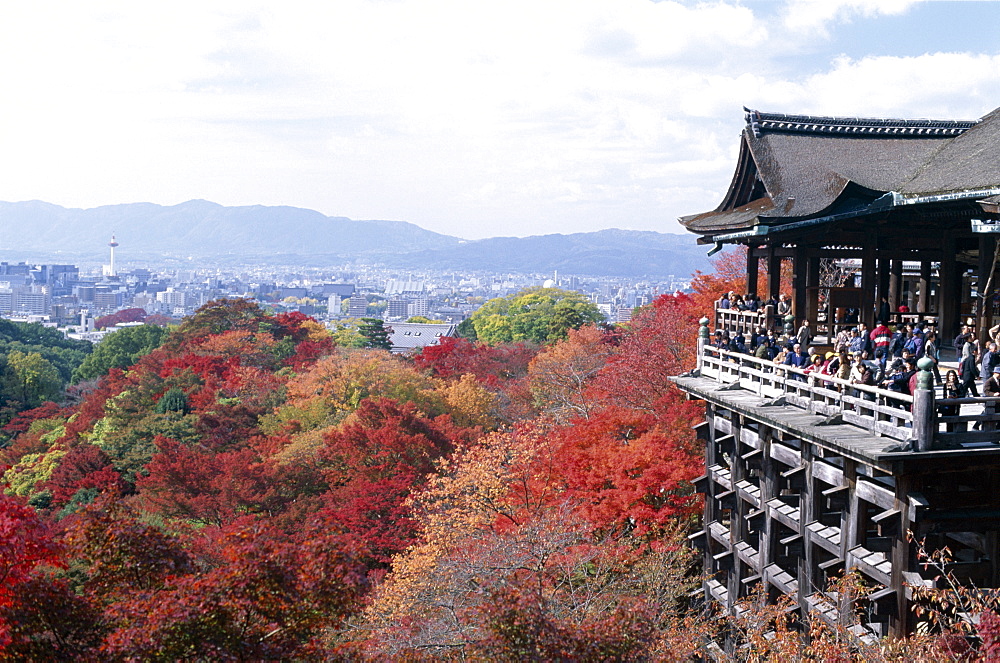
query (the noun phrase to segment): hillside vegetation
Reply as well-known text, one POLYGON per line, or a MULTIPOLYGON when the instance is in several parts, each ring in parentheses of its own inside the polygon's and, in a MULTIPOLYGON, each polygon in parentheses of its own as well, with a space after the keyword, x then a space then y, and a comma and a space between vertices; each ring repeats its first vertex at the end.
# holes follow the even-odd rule
MULTIPOLYGON (((730 623, 690 609, 689 593, 698 586, 696 555, 683 544, 689 526, 702 510, 691 483, 704 469, 692 426, 704 416, 667 379, 692 365, 698 302, 713 295, 705 290, 696 296, 662 296, 620 329, 581 324, 548 344, 449 339, 408 360, 371 348, 338 348, 322 325, 300 314, 269 315, 243 299, 210 302, 127 368, 113 367, 75 404, 46 403, 15 416, 4 429, 10 440, 0 452, 0 660, 517 660, 604 661, 687 660, 710 638, 729 630, 757 643, 747 659, 791 658, 806 651, 779 611, 759 607, 730 623)), ((836 634, 814 633, 816 659, 875 660, 836 634)), ((899 645, 904 657, 933 652, 927 639, 899 645)))

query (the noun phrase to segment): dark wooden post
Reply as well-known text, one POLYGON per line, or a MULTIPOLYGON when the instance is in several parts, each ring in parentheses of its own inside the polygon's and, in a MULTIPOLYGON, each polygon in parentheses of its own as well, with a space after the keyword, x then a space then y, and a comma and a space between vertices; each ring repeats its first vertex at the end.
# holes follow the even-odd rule
POLYGON ((746 278, 747 288, 746 286, 747 293, 757 294, 758 290, 759 268, 759 258, 756 253, 756 247, 752 246, 747 246, 747 271, 746 278))
MULTIPOLYGON (((979 253, 977 287, 979 295, 977 303, 977 337, 984 342, 987 338, 987 331, 992 325, 992 297, 985 291, 991 280, 990 278, 994 268, 993 260, 996 248, 996 236, 992 234, 984 234, 979 236, 979 253)), ((991 289, 996 291, 997 285, 994 277, 991 289)))
POLYGON ((935 420, 935 398, 933 388, 933 376, 932 372, 933 360, 927 357, 923 357, 916 363, 919 369, 916 389, 913 395, 912 416, 913 414, 912 442, 914 451, 930 451, 933 447, 935 420))
POLYGON ((793 307, 792 313, 798 321, 806 317, 807 275, 808 268, 806 254, 804 248, 798 246, 794 248, 793 265, 792 299, 793 307))
POLYGON ((889 300, 891 308, 893 312, 897 311, 902 302, 902 260, 892 260, 890 266, 889 300))
POLYGON ((950 342, 958 334, 959 324, 961 279, 959 275, 956 263, 956 243, 954 237, 951 233, 946 233, 943 239, 943 254, 939 269, 938 313, 939 321, 939 342, 950 342))
POLYGON ((917 310, 923 313, 931 313, 931 299, 930 295, 931 277, 931 265, 929 261, 921 261, 920 270, 919 286, 917 310))
POLYGON ((775 250, 773 246, 768 246, 767 251, 768 291, 769 297, 777 301, 781 291, 781 266, 782 260, 780 256, 775 255, 775 250))
MULTIPOLYGON (((887 301, 891 301, 889 292, 890 280, 890 261, 886 258, 882 258, 878 260, 878 282, 876 302, 881 303, 881 298, 886 297, 887 301)), ((890 320, 884 321, 888 324, 890 320)))
POLYGON ((815 567, 814 548, 806 526, 816 520, 814 507, 816 484, 812 471, 814 448, 813 444, 803 444, 801 459, 805 468, 805 482, 800 492, 799 505, 800 512, 799 523, 799 534, 803 537, 804 552, 798 563, 798 600, 801 614, 809 615, 810 607, 807 598, 812 592, 816 580, 814 572, 815 567))
POLYGON ((876 258, 876 240, 872 238, 864 243, 862 258, 861 281, 861 320, 870 330, 874 328, 875 324, 876 293, 875 282, 876 258))
POLYGON ((891 553, 891 564, 890 587, 896 594, 896 611, 890 617, 889 629, 891 637, 900 638, 910 635, 910 626, 914 619, 912 611, 908 609, 909 603, 906 597, 906 588, 903 573, 911 570, 911 559, 914 555, 911 542, 907 538, 907 533, 912 527, 909 516, 910 511, 909 494, 913 488, 911 474, 896 474, 895 479, 895 508, 900 519, 898 531, 894 532, 891 553))

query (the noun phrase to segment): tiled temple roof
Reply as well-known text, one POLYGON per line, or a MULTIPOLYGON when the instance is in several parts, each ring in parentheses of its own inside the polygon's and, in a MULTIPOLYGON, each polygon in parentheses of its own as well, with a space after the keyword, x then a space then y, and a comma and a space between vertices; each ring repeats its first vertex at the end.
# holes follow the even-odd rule
POLYGON ((682 224, 691 231, 702 235, 753 230, 759 223, 772 226, 795 220, 823 217, 848 207, 856 211, 891 191, 907 198, 1000 187, 1000 108, 976 121, 845 118, 777 114, 745 109, 747 125, 741 137, 741 148, 732 183, 722 203, 714 210, 680 218, 682 224))

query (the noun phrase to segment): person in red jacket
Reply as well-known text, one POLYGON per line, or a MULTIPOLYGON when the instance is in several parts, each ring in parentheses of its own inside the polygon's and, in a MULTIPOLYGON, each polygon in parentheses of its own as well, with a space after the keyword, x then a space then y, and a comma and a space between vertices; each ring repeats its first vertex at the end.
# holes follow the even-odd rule
POLYGON ((882 348, 887 354, 892 337, 892 333, 883 320, 879 320, 875 328, 870 333, 870 338, 873 344, 875 350, 882 348))

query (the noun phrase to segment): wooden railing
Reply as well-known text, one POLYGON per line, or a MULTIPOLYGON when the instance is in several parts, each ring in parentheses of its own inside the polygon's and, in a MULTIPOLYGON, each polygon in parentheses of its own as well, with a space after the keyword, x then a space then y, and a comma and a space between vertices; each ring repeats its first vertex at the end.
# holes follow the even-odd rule
POLYGON ((920 390, 915 396, 850 382, 833 376, 817 373, 755 357, 751 355, 717 348, 703 341, 698 364, 699 376, 716 380, 723 386, 747 390, 776 405, 792 406, 830 419, 830 423, 843 423, 859 427, 875 435, 902 442, 910 442, 913 448, 923 450, 991 445, 1000 444, 1000 398, 936 399, 932 388, 920 390), (958 414, 945 415, 946 408, 958 406, 958 414))
POLYGON ((774 307, 768 306, 756 312, 727 309, 715 309, 715 329, 728 331, 731 336, 741 329, 748 337, 758 328, 779 330, 785 321, 779 319, 774 311, 774 307))
POLYGON ((912 432, 913 417, 910 410, 913 400, 911 396, 874 387, 854 384, 832 376, 806 372, 799 368, 706 345, 701 359, 700 376, 716 379, 720 384, 738 386, 753 392, 768 400, 783 399, 784 403, 818 415, 840 418, 843 422, 861 427, 876 435, 902 441, 910 440, 912 432))

